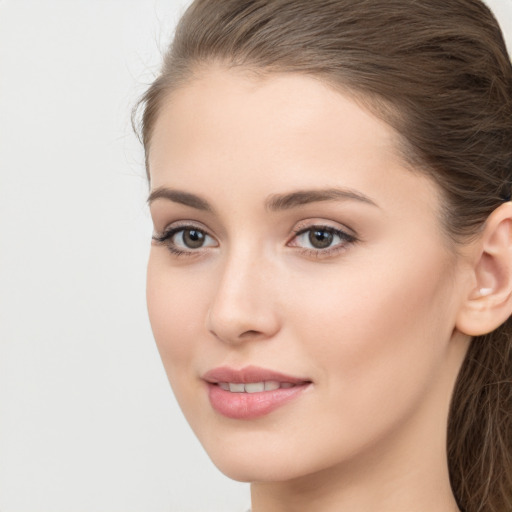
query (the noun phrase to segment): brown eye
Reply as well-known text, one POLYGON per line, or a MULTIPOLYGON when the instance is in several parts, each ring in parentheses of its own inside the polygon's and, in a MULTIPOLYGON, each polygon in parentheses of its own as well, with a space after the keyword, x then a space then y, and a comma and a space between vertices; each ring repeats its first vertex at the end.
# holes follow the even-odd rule
POLYGON ((316 249, 323 249, 327 248, 331 246, 333 242, 334 236, 332 232, 322 229, 310 229, 308 238, 311 245, 313 247, 316 249))
POLYGON ((201 248, 204 244, 206 239, 206 235, 202 232, 196 229, 184 229, 175 235, 176 238, 180 238, 184 246, 190 249, 196 249, 201 248))
POLYGON ((218 247, 218 242, 204 231, 193 226, 188 227, 180 227, 172 228, 167 231, 161 236, 153 235, 153 241, 157 244, 166 246, 171 253, 179 255, 198 253, 203 249, 209 248, 218 247))
POLYGON ((288 246, 301 248, 310 254, 319 257, 333 255, 343 249, 356 242, 356 237, 342 230, 329 226, 314 225, 296 232, 296 236, 289 242, 288 246))

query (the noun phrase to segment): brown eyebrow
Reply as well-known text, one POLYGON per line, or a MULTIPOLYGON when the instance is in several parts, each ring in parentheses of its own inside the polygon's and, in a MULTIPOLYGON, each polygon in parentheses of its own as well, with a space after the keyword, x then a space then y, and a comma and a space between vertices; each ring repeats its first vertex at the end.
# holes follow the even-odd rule
MULTIPOLYGON (((349 189, 329 188, 328 189, 310 190, 302 190, 284 194, 276 194, 269 197, 265 203, 266 209, 273 211, 280 211, 295 208, 307 204, 315 202, 339 200, 354 200, 378 207, 376 203, 368 197, 358 192, 349 189)), ((149 205, 157 199, 165 199, 203 211, 214 212, 213 207, 204 199, 196 195, 183 191, 171 189, 164 187, 159 187, 150 194, 147 201, 149 205)))
POLYGON ((266 202, 266 208, 272 211, 278 211, 290 209, 307 204, 315 202, 339 200, 354 200, 378 207, 376 203, 368 197, 358 192, 349 189, 329 188, 328 189, 310 190, 300 190, 292 193, 272 195, 266 202))
POLYGON ((211 212, 213 211, 212 206, 205 200, 193 194, 164 187, 160 187, 152 191, 147 200, 149 205, 157 199, 166 199, 176 203, 179 203, 200 210, 211 212))

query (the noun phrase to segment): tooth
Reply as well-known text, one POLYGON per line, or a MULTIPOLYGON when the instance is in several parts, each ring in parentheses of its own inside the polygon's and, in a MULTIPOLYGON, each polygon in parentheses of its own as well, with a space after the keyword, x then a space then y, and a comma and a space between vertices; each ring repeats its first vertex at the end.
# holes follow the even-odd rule
POLYGON ((267 381, 264 383, 264 387, 265 391, 271 391, 276 390, 280 388, 280 383, 276 381, 267 381))
POLYGON ((247 393, 251 393, 262 392, 265 390, 265 386, 264 382, 260 382, 256 383, 246 383, 245 386, 245 390, 247 393))
POLYGON ((224 390, 229 391, 230 389, 229 385, 228 383, 220 382, 222 383, 218 383, 219 387, 224 390))
POLYGON ((284 389, 286 389, 294 387, 294 385, 295 384, 291 383, 284 382, 280 384, 280 387, 284 389))
POLYGON ((243 393, 245 390, 245 385, 242 383, 229 383, 229 391, 237 393, 243 393))

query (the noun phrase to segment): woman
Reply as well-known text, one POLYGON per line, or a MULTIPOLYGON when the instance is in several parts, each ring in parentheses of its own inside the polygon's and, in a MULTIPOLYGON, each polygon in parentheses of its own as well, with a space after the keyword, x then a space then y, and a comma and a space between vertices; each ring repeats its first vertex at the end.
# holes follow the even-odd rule
POLYGON ((143 98, 142 135, 151 190, 149 200, 155 230, 148 270, 148 307, 155 338, 171 384, 188 421, 216 465, 231 478, 251 482, 252 512, 293 511, 467 512, 512 510, 511 393, 512 299, 512 68, 498 25, 487 7, 478 0, 196 0, 183 16, 160 75, 143 98))

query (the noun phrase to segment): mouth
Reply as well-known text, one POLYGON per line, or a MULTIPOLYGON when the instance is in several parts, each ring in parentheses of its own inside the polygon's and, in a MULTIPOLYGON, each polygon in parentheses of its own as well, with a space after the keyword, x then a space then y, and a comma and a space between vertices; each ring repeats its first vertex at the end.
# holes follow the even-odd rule
POLYGON ((223 416, 233 419, 244 420, 255 419, 267 415, 298 397, 312 384, 311 380, 295 377, 256 367, 250 366, 239 370, 223 367, 217 368, 206 373, 203 378, 207 385, 210 404, 215 411, 223 416))
POLYGON ((268 381, 263 381, 259 382, 246 383, 230 382, 231 383, 223 382, 216 383, 220 388, 231 393, 259 393, 267 391, 274 391, 280 389, 289 389, 298 385, 290 382, 268 381))

